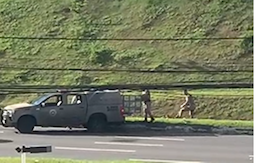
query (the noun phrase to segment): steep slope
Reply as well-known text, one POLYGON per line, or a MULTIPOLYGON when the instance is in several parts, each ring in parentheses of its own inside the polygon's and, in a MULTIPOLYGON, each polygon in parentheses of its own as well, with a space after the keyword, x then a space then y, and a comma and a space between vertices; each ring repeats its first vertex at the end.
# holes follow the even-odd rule
MULTIPOLYGON (((0 36, 75 37, 106 38, 130 38, 207 37, 233 37, 252 36, 253 24, 253 18, 252 1, 238 0, 229 1, 217 0, 183 0, 179 1, 169 0, 128 0, 124 1, 116 0, 105 1, 101 0, 88 1, 82 0, 49 0, 45 1, 29 0, 17 0, 13 1, 0 0, 0 36)), ((78 68, 98 67, 125 68, 181 69, 209 70, 222 69, 226 67, 230 69, 250 69, 252 65, 252 53, 249 49, 251 45, 244 40, 181 41, 76 41, 54 40, 1 40, 0 49, 1 58, 0 64, 5 65, 23 67, 78 68)), ((11 71, 1 71, 1 83, 16 83, 69 84, 102 83, 163 83, 205 80, 232 80, 248 78, 246 80, 252 81, 252 73, 239 73, 215 74, 203 73, 181 74, 135 74, 117 73, 105 74, 94 73, 43 71, 38 72, 32 71, 11 71)))

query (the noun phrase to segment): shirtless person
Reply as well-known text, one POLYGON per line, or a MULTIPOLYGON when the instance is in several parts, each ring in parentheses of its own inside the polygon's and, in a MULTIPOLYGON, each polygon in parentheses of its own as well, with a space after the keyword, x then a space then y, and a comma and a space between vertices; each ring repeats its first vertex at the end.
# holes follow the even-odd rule
POLYGON ((143 121, 147 122, 148 115, 150 116, 151 120, 150 122, 153 122, 155 120, 151 112, 151 99, 149 90, 145 90, 147 91, 142 92, 142 100, 146 106, 145 111, 145 120, 143 121))
POLYGON ((196 108, 193 97, 191 97, 193 96, 186 91, 188 90, 184 90, 184 93, 186 97, 186 99, 185 103, 184 103, 180 106, 181 110, 180 108, 178 115, 175 117, 179 118, 182 117, 182 113, 185 111, 189 111, 190 118, 193 118, 195 108, 196 108))

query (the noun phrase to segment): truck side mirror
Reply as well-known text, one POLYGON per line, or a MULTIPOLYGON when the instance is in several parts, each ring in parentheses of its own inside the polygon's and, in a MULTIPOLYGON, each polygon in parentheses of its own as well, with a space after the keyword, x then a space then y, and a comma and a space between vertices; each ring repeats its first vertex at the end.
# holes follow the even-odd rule
POLYGON ((45 102, 41 103, 41 107, 45 107, 45 103, 43 103, 45 102))

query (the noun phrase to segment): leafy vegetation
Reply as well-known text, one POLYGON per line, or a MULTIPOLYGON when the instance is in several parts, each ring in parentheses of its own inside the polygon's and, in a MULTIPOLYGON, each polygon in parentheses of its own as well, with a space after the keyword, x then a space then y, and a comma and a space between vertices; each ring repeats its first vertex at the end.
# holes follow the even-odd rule
MULTIPOLYGON (((230 1, 216 0, 128 0, 124 1, 116 0, 95 0, 91 1, 81 0, 49 0, 45 1, 31 0, 0 0, 0 36, 29 36, 44 37, 101 38, 170 38, 227 37, 247 37, 239 40, 196 40, 174 41, 107 41, 91 40, 87 41, 73 40, 28 40, 0 39, 0 66, 19 67, 64 68, 113 68, 117 69, 124 68, 147 68, 161 70, 165 69, 186 70, 196 70, 203 71, 224 69, 231 70, 251 70, 253 61, 253 0, 234 0, 230 1)), ((154 74, 144 73, 119 73, 68 71, 42 71, 1 69, 0 76, 0 84, 36 84, 40 85, 57 84, 73 85, 94 84, 126 84, 137 83, 164 84, 185 82, 228 81, 240 81, 253 82, 252 72, 226 73, 211 73, 207 72, 187 73, 154 74)), ((198 99, 198 116, 203 118, 252 119, 252 96, 242 96, 219 98, 216 94, 216 97, 205 97, 198 99)), ((174 115, 180 102, 180 98, 166 100, 165 94, 160 96, 156 95, 156 106, 164 109, 154 109, 157 115, 169 114, 174 115)), ((9 96, 0 98, 2 105, 23 98, 19 96, 9 96)))
MULTIPOLYGON (((197 106, 195 113, 195 118, 205 119, 209 118, 210 119, 248 120, 253 120, 253 89, 226 89, 214 90, 208 89, 210 90, 194 90, 189 92, 195 97, 195 101, 197 106)), ((153 104, 152 108, 153 112, 156 117, 163 117, 174 118, 177 114, 179 110, 180 105, 184 102, 183 92, 180 90, 174 90, 172 91, 152 91, 152 100, 153 104)), ((0 105, 4 106, 16 103, 23 102, 27 102, 35 98, 36 98, 37 94, 25 95, 20 94, 18 95, 11 95, 4 97, 0 105)), ((132 94, 137 95, 141 92, 124 92, 124 94, 132 94)), ((143 112, 133 115, 136 116, 142 116, 143 112)), ((184 117, 188 117, 188 113, 184 113, 184 117)))

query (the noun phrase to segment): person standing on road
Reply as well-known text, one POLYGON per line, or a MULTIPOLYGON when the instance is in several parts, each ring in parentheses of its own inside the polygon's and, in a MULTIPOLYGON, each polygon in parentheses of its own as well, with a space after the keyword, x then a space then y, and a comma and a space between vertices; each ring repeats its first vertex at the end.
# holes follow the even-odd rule
POLYGON ((196 107, 193 96, 190 94, 189 94, 187 90, 184 90, 185 99, 185 103, 184 103, 180 106, 181 110, 180 108, 178 115, 175 117, 178 118, 182 117, 182 114, 184 111, 188 111, 191 119, 192 117, 193 119, 194 113, 194 109, 195 111, 196 107))
POLYGON ((150 116, 151 120, 150 122, 153 122, 155 120, 151 112, 151 98, 149 90, 144 90, 142 93, 142 100, 144 103, 146 107, 145 110, 145 117, 144 122, 147 122, 148 115, 150 116))

